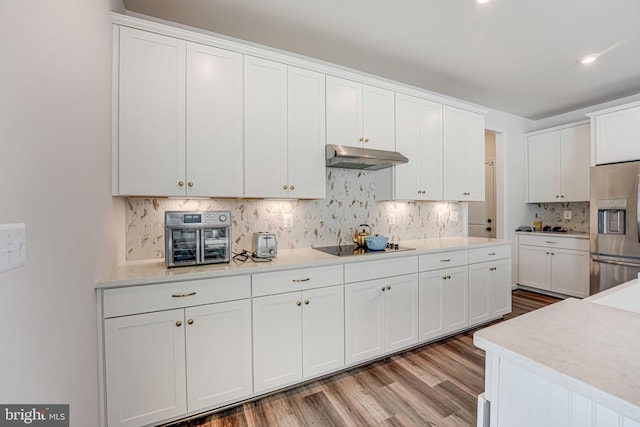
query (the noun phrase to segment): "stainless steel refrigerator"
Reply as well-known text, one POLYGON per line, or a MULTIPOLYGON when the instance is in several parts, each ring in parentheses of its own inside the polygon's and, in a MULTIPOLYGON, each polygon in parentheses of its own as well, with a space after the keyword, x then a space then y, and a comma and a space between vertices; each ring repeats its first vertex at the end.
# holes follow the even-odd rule
POLYGON ((640 208, 639 204, 640 182, 640 161, 591 167, 590 176, 590 246, 591 256, 590 279, 590 293, 593 294, 638 277, 640 270, 640 208))

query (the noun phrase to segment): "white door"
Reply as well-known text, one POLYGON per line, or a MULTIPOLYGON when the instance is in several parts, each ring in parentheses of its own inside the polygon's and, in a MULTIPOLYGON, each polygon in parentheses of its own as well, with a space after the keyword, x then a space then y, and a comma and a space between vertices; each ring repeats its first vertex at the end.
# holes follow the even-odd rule
POLYGON ((481 263, 477 264, 472 264, 468 266, 469 282, 469 325, 473 325, 481 323, 490 317, 490 289, 489 274, 493 264, 491 263, 481 263))
POLYGON ((349 364, 372 358, 384 352, 384 290, 387 284, 382 280, 371 281, 349 284, 345 285, 345 362, 349 364))
POLYGON ((186 131, 187 149, 186 153, 187 173, 186 187, 188 196, 242 197, 244 179, 243 162, 243 54, 189 42, 187 46, 186 119, 186 131))
POLYGON ((441 200, 443 188, 442 141, 442 105, 410 96, 400 94, 396 94, 396 150, 410 159, 408 163, 395 166, 395 198, 412 200, 441 200))
POLYGON ((327 144, 331 144, 361 147, 363 143, 362 126, 362 84, 352 81, 330 76, 326 76, 326 120, 327 144))
POLYGON ((445 270, 443 276, 447 276, 444 280, 445 309, 445 328, 446 332, 452 332, 462 329, 468 325, 468 271, 467 266, 452 268, 445 270))
POLYGON ((325 109, 325 75, 307 70, 288 66, 288 176, 289 196, 295 198, 324 198, 326 194, 325 149, 326 142, 325 109))
POLYGON ((590 136, 590 125, 587 124, 560 130, 561 140, 561 182, 562 194, 565 196, 562 201, 588 201, 590 197, 590 166, 591 162, 590 155, 591 151, 590 136))
POLYGON ((246 55, 244 60, 245 72, 245 103, 245 197, 287 198, 288 194, 287 171, 287 68, 285 64, 253 57, 246 55))
POLYGON ((192 307, 185 309, 186 329, 186 342, 188 401, 188 410, 192 411, 220 405, 252 394, 251 303, 249 299, 192 307))
POLYGON ((302 314, 302 324, 303 346, 302 350, 303 370, 303 377, 307 378, 319 375, 339 368, 344 366, 344 286, 326 287, 302 292, 303 307, 302 314))
POLYGON ((185 196, 185 71, 186 41, 125 27, 120 27, 118 90, 118 195, 146 195, 185 196))
POLYGON ((437 270, 420 273, 419 279, 419 333, 420 341, 427 341, 441 336, 445 334, 444 316, 445 316, 445 303, 444 286, 447 280, 443 280, 443 270, 437 270))
POLYGON ((444 200, 477 201, 484 201, 484 116, 452 107, 443 106, 443 153, 444 175, 444 200))
POLYGON ((572 250, 558 249, 555 248, 551 250, 552 267, 551 282, 551 290, 564 294, 580 298, 588 296, 589 292, 589 279, 590 257, 589 252, 572 250))
POLYGON ((302 304, 300 291, 282 294, 253 298, 253 317, 254 391, 257 393, 295 382, 302 378, 302 343, 301 308, 302 304))
POLYGON ((550 248, 542 247, 523 245, 519 245, 519 279, 518 283, 523 285, 530 286, 542 289, 551 290, 551 271, 550 248))
POLYGON ((363 85, 362 92, 362 103, 363 111, 362 115, 363 125, 364 148, 394 151, 395 147, 395 121, 394 98, 394 92, 389 90, 379 88, 373 86, 363 85))
POLYGON ((495 173, 495 161, 490 161, 485 163, 485 201, 474 201, 468 203, 469 235, 475 237, 496 238, 496 222, 495 173))
POLYGON ((528 186, 528 202, 561 202, 560 175, 560 133, 555 131, 528 137, 527 146, 528 186))
POLYGON ((419 334, 418 321, 419 302, 418 297, 418 274, 412 274, 404 276, 395 277, 384 280, 386 284, 385 299, 385 352, 389 352, 395 350, 407 347, 418 343, 419 334))
POLYGON ((105 366, 106 374, 107 414, 109 426, 140 426, 179 416, 187 412, 186 389, 184 309, 173 310, 105 319, 105 366))
POLYGON ((511 259, 504 259, 492 263, 489 269, 489 299, 490 303, 489 310, 491 316, 501 316, 512 312, 512 282, 511 259))

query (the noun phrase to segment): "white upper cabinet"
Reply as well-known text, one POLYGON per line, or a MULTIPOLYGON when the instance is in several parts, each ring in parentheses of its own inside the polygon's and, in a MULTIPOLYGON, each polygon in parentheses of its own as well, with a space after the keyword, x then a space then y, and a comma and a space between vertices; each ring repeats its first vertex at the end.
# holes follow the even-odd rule
POLYGON ((321 199, 326 197, 325 146, 326 142, 325 109, 325 75, 304 69, 288 66, 288 178, 289 196, 295 198, 321 199))
POLYGON ((603 164, 619 162, 640 160, 640 102, 631 103, 606 110, 587 114, 591 117, 593 154, 592 164, 603 164))
POLYGON ((120 27, 119 39, 118 76, 117 124, 117 147, 114 153, 114 159, 118 167, 114 171, 114 194, 129 195, 156 195, 179 196, 185 194, 185 73, 186 41, 125 27, 120 27))
POLYGON ((395 109, 396 121, 396 150, 409 158, 409 162, 387 170, 380 171, 378 176, 393 175, 390 179, 391 186, 381 178, 376 187, 378 200, 442 200, 443 196, 442 131, 442 105, 437 103, 411 96, 396 93, 395 109))
POLYGON ((260 197, 283 198, 288 197, 287 169, 287 68, 285 64, 254 57, 245 56, 245 197, 260 197))
POLYGON ((483 201, 485 196, 484 181, 485 170, 484 161, 484 115, 448 106, 443 106, 443 136, 444 190, 443 199, 448 200, 471 201, 483 201))
POLYGON ((263 59, 245 56, 245 196, 271 198, 324 198, 326 191, 325 160, 324 148, 325 144, 325 75, 263 59))
POLYGON ((528 189, 527 202, 534 203, 547 202, 589 201, 589 177, 590 153, 589 149, 590 133, 589 124, 583 124, 529 134, 527 143, 528 189))
POLYGON ((242 148, 243 131, 242 114, 242 54, 121 26, 118 63, 118 126, 114 193, 123 195, 239 197, 243 195, 242 148))
POLYGON ((186 126, 187 196, 200 196, 238 197, 243 195, 243 73, 243 54, 193 43, 187 43, 186 126))
POLYGON ((394 150, 395 145, 394 104, 394 91, 383 89, 344 79, 331 76, 326 76, 326 109, 327 143, 332 144, 386 150, 394 150))

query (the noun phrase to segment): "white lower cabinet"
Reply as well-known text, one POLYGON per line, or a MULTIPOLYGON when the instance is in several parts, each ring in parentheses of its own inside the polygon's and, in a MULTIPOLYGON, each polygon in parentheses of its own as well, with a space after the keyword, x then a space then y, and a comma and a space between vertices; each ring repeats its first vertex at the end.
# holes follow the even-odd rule
POLYGON ((108 426, 140 426, 179 416, 188 412, 214 406, 250 395, 252 391, 251 362, 250 300, 246 299, 208 305, 105 319, 105 348, 108 413, 108 426))
POLYGON ((344 348, 343 285, 259 297, 253 299, 254 387, 256 393, 276 388, 337 369, 344 365, 344 348))
POLYGON ((466 265, 420 273, 420 340, 425 341, 442 336, 454 331, 462 329, 468 325, 468 274, 466 265))
POLYGON ((482 323, 496 318, 511 312, 511 259, 500 259, 502 260, 492 261, 474 264, 469 265, 469 324, 470 326, 482 323))
POLYGON ((519 262, 518 283, 525 286, 529 286, 562 294, 581 298, 589 295, 589 268, 590 262, 589 243, 588 239, 567 237, 555 235, 540 236, 534 235, 519 235, 519 262))
POLYGON ((373 358, 379 355, 418 343, 418 278, 416 273, 402 276, 345 284, 345 343, 346 363, 351 364, 373 358))

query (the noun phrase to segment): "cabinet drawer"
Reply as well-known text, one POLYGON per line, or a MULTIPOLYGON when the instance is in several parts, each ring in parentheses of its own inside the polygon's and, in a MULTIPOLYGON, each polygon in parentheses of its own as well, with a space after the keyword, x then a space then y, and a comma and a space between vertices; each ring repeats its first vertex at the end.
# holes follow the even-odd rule
POLYGON ((431 254, 421 255, 419 259, 419 263, 420 271, 425 271, 460 266, 468 264, 468 250, 461 250, 459 251, 443 252, 431 254))
POLYGON ((357 282, 375 279, 414 273, 418 272, 418 258, 413 256, 387 260, 369 261, 350 264, 345 264, 345 283, 357 282))
POLYGON ((469 264, 479 263, 489 261, 500 259, 511 258, 511 245, 503 245, 501 246, 487 247, 474 249, 470 249, 468 254, 469 258, 468 260, 469 264))
POLYGON ((553 235, 519 235, 519 244, 535 246, 539 246, 560 248, 589 251, 589 239, 575 238, 553 235))
POLYGON ((105 290, 103 305, 105 318, 177 308, 241 299, 250 297, 250 275, 229 277, 150 285, 138 286, 105 290))
POLYGON ((252 278, 252 294, 254 297, 281 293, 330 286, 343 284, 343 269, 342 265, 335 265, 333 266, 319 267, 266 273, 254 274, 252 278))

